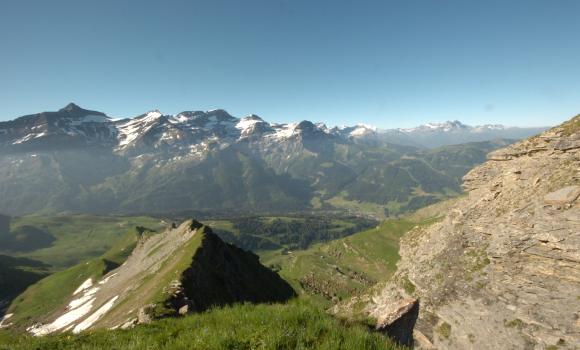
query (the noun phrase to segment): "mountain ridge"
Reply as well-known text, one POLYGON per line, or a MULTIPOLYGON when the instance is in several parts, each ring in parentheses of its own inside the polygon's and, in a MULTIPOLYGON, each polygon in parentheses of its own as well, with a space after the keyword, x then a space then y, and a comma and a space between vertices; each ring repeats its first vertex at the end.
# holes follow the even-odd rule
MULTIPOLYGON (((186 141, 185 146, 217 138, 231 142, 254 137, 268 138, 278 141, 302 134, 340 137, 346 139, 373 137, 380 136, 398 138, 431 138, 438 133, 452 133, 465 132, 469 134, 477 134, 477 140, 471 140, 465 136, 463 142, 489 140, 496 138, 510 138, 508 133, 515 133, 519 135, 535 133, 546 128, 521 128, 490 124, 475 126, 468 126, 456 120, 442 123, 429 123, 413 128, 380 129, 364 124, 329 128, 324 123, 314 123, 306 120, 296 123, 269 123, 253 114, 240 118, 234 117, 221 108, 209 111, 184 111, 174 115, 164 114, 158 110, 153 110, 132 118, 113 120, 101 112, 86 110, 73 103, 70 103, 56 112, 44 112, 20 117, 10 121, 0 122, 0 143, 6 150, 27 148, 27 144, 38 144, 43 139, 58 135, 62 137, 71 136, 73 140, 82 135, 86 136, 85 144, 93 144, 95 138, 107 144, 116 143, 116 151, 122 151, 129 147, 135 147, 134 143, 139 138, 149 133, 150 142, 164 143, 173 143, 182 138, 186 141)), ((439 145, 450 144, 439 141, 439 145)), ((430 143, 422 146, 431 147, 430 143)))
POLYGON ((76 333, 95 328, 127 328, 139 323, 148 323, 155 319, 204 311, 212 307, 228 305, 240 302, 283 302, 296 295, 291 287, 276 274, 261 265, 256 255, 224 242, 208 227, 194 220, 187 220, 178 226, 174 225, 163 232, 158 233, 139 227, 125 235, 118 244, 99 258, 88 261, 52 275, 32 286, 8 308, 5 327, 24 328, 35 336, 70 331, 76 333), (36 300, 50 295, 48 300, 36 300))

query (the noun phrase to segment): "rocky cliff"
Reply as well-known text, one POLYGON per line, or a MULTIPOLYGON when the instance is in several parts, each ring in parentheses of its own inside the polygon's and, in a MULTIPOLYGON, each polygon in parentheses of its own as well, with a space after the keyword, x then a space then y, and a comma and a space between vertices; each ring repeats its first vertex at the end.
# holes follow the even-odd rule
POLYGON ((402 239, 398 270, 393 279, 374 296, 365 310, 380 322, 407 299, 418 298, 421 302, 420 314, 415 329, 415 346, 425 348, 452 349, 580 349, 580 198, 580 115, 571 120, 542 134, 489 154, 487 162, 475 168, 464 177, 464 187, 468 195, 453 206, 443 220, 427 228, 415 228, 402 239))

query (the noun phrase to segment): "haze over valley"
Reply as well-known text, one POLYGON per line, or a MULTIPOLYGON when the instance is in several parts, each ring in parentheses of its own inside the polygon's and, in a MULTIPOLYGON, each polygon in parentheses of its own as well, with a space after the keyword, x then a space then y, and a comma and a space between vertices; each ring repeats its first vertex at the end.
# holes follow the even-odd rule
POLYGON ((0 212, 13 215, 70 212, 109 214, 118 213, 162 213, 190 211, 222 213, 270 213, 290 211, 305 212, 317 210, 338 211, 383 218, 404 213, 460 193, 461 177, 473 166, 484 161, 487 152, 511 143, 520 138, 536 134, 546 128, 509 128, 497 125, 468 126, 456 121, 439 124, 429 124, 411 129, 378 130, 368 126, 332 127, 308 121, 284 124, 269 123, 254 115, 237 118, 223 110, 182 112, 176 115, 164 115, 158 111, 151 111, 132 118, 113 120, 101 112, 86 110, 72 103, 58 111, 35 114, 0 123, 0 174, 0 212))

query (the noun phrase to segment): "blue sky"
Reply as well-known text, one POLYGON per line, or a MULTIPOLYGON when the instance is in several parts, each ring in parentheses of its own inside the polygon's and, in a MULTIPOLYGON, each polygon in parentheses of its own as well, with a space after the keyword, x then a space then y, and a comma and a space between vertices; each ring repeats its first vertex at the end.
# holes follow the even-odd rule
POLYGON ((110 0, 88 1, 3 0, 0 4, 0 119, 10 119, 25 114, 57 109, 72 101, 86 108, 100 110, 114 117, 133 116, 152 109, 159 109, 165 113, 222 108, 237 116, 255 113, 272 122, 293 121, 307 119, 337 125, 363 122, 381 127, 405 127, 427 122, 457 119, 469 124, 500 123, 511 125, 554 125, 580 112, 580 0, 500 0, 300 1, 254 0, 236 1, 146 1, 110 0))

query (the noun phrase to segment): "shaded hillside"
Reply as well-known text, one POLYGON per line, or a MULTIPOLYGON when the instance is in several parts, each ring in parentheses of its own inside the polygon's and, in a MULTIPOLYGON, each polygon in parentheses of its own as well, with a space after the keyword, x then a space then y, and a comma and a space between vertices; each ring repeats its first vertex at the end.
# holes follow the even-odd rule
POLYGON ((4 255, 0 255, 0 315, 3 315, 5 310, 9 305, 13 298, 23 292, 28 287, 44 277, 48 274, 47 270, 48 266, 38 261, 25 258, 16 258, 4 255))
POLYGON ((260 264, 258 256, 229 244, 225 243, 207 227, 203 227, 203 236, 198 249, 195 253, 190 265, 182 274, 181 278, 182 294, 178 297, 186 300, 174 299, 170 302, 179 307, 181 302, 189 306, 190 311, 203 311, 214 306, 243 302, 282 302, 295 295, 293 289, 275 273, 260 264))
POLYGON ((26 225, 19 226, 13 229, 10 228, 11 218, 7 216, 2 216, 3 226, 5 227, 0 227, 0 251, 21 252, 27 252, 49 247, 51 246, 56 239, 53 235, 38 227, 26 225))

